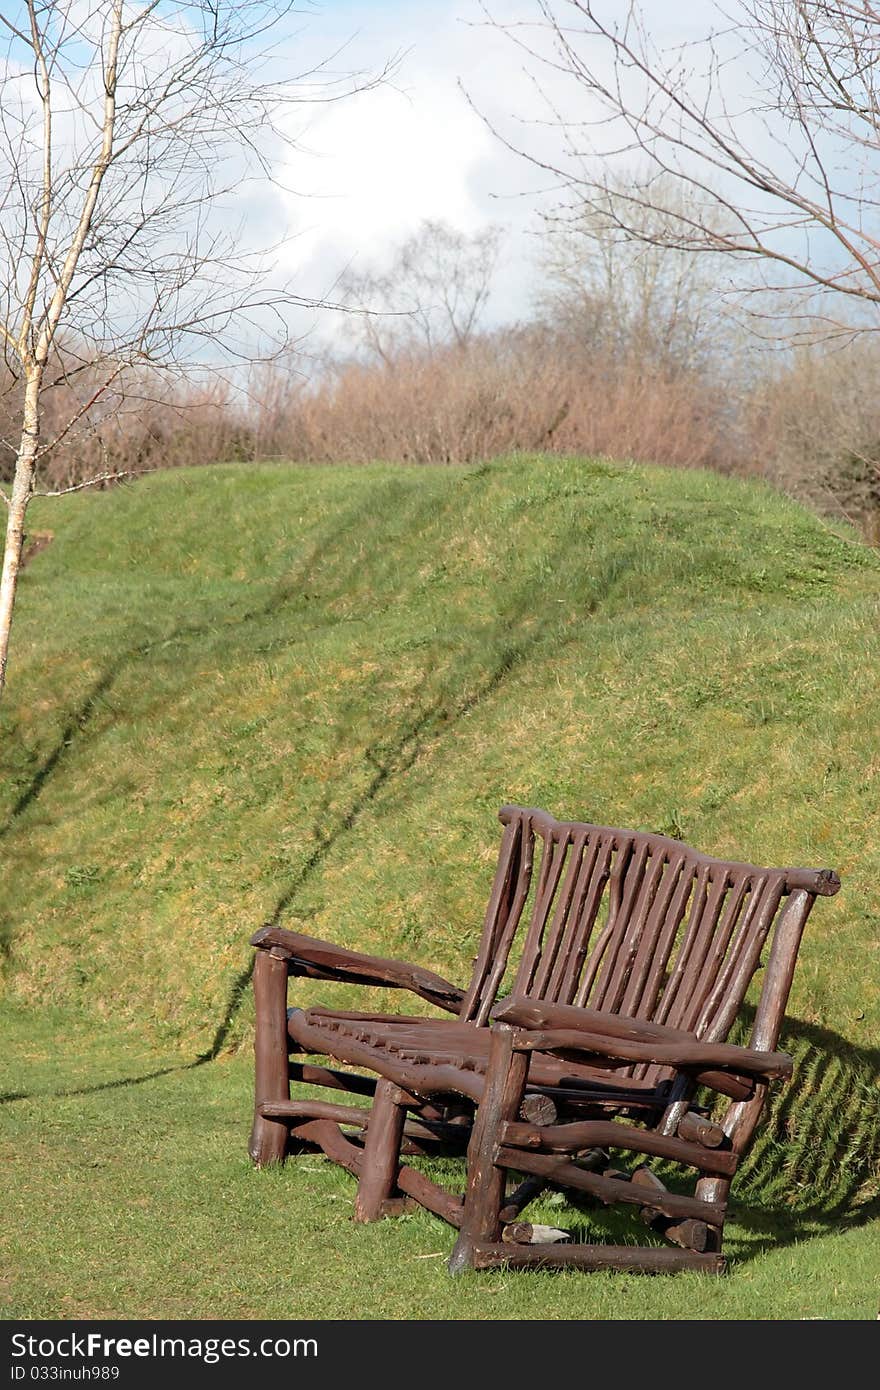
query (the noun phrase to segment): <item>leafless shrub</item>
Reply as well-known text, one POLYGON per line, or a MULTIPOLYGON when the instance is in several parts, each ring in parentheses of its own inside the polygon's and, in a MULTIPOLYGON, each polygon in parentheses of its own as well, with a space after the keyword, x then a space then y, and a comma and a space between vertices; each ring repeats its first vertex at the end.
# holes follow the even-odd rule
POLYGON ((551 450, 569 453, 604 454, 689 466, 727 466, 717 394, 694 376, 646 368, 637 358, 610 363, 584 345, 577 349, 550 327, 536 325, 482 335, 463 350, 457 346, 431 352, 408 352, 381 368, 368 364, 346 364, 315 385, 304 385, 295 395, 272 442, 272 452, 301 460, 364 462, 373 459, 431 464, 473 461, 514 451, 551 450))
POLYGON ((822 512, 843 517, 860 527, 870 543, 880 544, 880 405, 874 388, 880 368, 880 348, 872 341, 859 342, 834 353, 804 348, 778 364, 755 389, 744 405, 744 434, 753 441, 750 471, 755 472, 822 512))

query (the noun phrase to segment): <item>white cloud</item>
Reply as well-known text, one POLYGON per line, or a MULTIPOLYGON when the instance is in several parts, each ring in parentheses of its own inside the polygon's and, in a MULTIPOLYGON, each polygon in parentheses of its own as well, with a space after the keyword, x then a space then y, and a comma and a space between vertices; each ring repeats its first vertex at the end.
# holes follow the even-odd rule
POLYGON ((298 171, 298 186, 311 200, 305 208, 299 196, 289 202, 292 224, 307 222, 291 249, 294 263, 301 267, 317 256, 326 257, 328 243, 340 257, 381 258, 393 242, 409 234, 424 218, 445 219, 468 233, 479 229, 486 219, 470 177, 476 165, 491 159, 492 138, 475 114, 470 111, 449 75, 421 78, 411 94, 386 86, 330 108, 328 114, 311 128, 308 139, 309 152, 300 170, 286 169, 281 181, 298 171))
MULTIPOLYGON (((531 293, 530 247, 526 231, 535 221, 535 202, 519 195, 540 181, 525 164, 503 148, 482 117, 502 119, 525 100, 519 56, 504 35, 467 22, 480 14, 476 0, 462 0, 456 5, 431 3, 399 10, 383 6, 384 15, 352 39, 345 60, 356 66, 378 65, 396 51, 406 50, 393 83, 325 108, 304 135, 302 153, 287 161, 279 175, 281 183, 295 190, 283 200, 291 240, 285 252, 285 265, 308 295, 331 294, 335 279, 348 264, 365 267, 388 260, 395 246, 427 219, 443 219, 467 234, 496 221, 507 228, 505 251, 491 312, 493 319, 512 319, 527 312, 531 293)), ((335 16, 337 25, 364 18, 362 6, 348 6, 335 16)), ((323 26, 314 24, 316 41, 323 26)))

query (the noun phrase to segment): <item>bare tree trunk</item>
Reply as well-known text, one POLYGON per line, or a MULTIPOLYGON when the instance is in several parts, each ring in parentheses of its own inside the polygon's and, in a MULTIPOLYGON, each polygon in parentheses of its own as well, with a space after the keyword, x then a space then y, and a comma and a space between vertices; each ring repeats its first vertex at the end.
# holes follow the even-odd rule
POLYGON ((25 515, 30 498, 39 439, 39 397, 42 373, 38 368, 28 380, 25 396, 22 431, 9 507, 0 591, 0 697, 5 687, 10 632, 24 537, 25 515))

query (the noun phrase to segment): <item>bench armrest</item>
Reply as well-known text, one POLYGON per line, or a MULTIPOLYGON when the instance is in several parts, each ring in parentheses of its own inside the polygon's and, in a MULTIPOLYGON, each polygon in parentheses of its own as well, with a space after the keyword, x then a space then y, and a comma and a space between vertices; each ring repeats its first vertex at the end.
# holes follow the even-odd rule
POLYGON ((510 996, 499 1001, 491 1011, 492 1019, 527 1028, 540 1029, 576 1029, 637 1042, 649 1041, 660 1042, 693 1041, 694 1035, 686 1031, 620 1014, 578 1006, 553 1003, 522 996, 510 996))
POLYGON ((585 1052, 624 1064, 651 1063, 704 1072, 716 1069, 763 1080, 791 1076, 792 1060, 787 1054, 779 1052, 762 1052, 727 1044, 703 1043, 695 1039, 690 1043, 659 1043, 648 1040, 638 1043, 577 1029, 531 1030, 519 1029, 515 1041, 517 1049, 536 1051, 570 1051, 585 1052))
POLYGON ((585 1053, 618 1065, 645 1063, 669 1066, 694 1073, 695 1081, 724 1093, 739 1096, 744 1082, 752 1090, 755 1082, 791 1076, 793 1061, 786 1053, 760 1051, 731 1044, 700 1041, 694 1034, 641 1020, 585 1008, 512 998, 502 1001, 493 1011, 493 1019, 518 1028, 515 1047, 528 1051, 557 1051, 585 1053))
POLYGON ((369 955, 269 924, 257 931, 251 939, 251 944, 258 949, 271 950, 288 960, 291 973, 312 978, 351 983, 408 989, 431 1003, 452 1013, 458 1013, 465 992, 433 972, 413 964, 369 955))

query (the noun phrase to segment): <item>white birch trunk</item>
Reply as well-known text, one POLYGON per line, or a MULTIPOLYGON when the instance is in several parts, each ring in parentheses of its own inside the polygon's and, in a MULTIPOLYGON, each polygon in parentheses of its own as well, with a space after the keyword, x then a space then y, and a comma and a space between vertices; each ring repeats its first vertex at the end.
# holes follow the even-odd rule
POLYGON ((35 463, 39 440, 39 399, 42 372, 38 368, 29 378, 26 389, 23 414, 23 425, 10 500, 0 587, 0 696, 5 687, 10 632, 23 546, 25 515, 31 494, 35 463))

